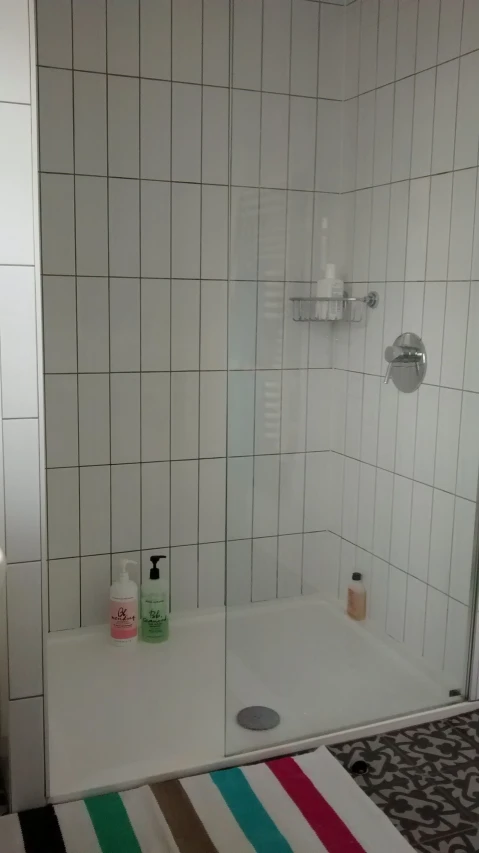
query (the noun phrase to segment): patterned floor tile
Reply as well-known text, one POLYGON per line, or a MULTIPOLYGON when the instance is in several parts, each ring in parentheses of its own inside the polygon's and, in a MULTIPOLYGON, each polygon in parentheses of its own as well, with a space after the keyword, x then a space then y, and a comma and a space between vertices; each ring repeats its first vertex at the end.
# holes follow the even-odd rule
POLYGON ((352 774, 360 787, 387 815, 415 850, 425 853, 479 853, 479 713, 473 713, 331 747, 333 754, 352 774), (357 775, 351 770, 357 760, 365 761, 369 767, 364 775, 357 775))

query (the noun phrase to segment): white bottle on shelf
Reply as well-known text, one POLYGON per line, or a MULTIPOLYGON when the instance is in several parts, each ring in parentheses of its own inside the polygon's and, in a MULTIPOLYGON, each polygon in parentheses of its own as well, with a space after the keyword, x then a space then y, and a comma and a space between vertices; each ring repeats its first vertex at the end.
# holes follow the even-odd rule
POLYGON ((333 320, 342 319, 343 313, 344 282, 336 277, 336 269, 335 264, 328 263, 326 267, 326 279, 329 298, 333 300, 329 304, 328 319, 333 320))

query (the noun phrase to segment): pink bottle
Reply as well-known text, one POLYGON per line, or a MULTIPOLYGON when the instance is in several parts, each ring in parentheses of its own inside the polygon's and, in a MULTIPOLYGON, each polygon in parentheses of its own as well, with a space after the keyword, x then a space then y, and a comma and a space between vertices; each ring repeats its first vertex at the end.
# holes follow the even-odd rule
POLYGON ((132 561, 124 558, 121 562, 121 570, 118 580, 111 585, 110 596, 110 632, 113 642, 117 645, 121 645, 136 642, 138 635, 138 591, 137 584, 130 579, 126 568, 128 564, 137 565, 132 561))

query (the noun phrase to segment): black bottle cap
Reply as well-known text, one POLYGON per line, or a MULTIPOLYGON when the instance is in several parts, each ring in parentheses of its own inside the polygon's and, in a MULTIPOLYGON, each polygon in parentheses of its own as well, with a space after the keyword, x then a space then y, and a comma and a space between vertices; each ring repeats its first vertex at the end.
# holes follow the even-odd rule
POLYGON ((355 581, 361 581, 362 578, 362 574, 359 572, 353 572, 352 576, 352 580, 355 581))
POLYGON ((152 564, 152 568, 150 570, 150 574, 149 576, 151 580, 158 580, 160 577, 160 573, 157 563, 162 559, 166 559, 166 555, 155 555, 150 558, 152 564))

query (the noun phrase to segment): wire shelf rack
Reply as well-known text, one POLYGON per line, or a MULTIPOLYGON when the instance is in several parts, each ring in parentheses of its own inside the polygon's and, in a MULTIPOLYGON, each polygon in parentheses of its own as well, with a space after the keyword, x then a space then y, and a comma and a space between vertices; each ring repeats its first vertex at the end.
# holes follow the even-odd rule
POLYGON ((293 305, 293 320, 300 322, 329 322, 334 321, 359 322, 364 318, 367 308, 373 309, 377 307, 379 300, 379 295, 374 291, 370 291, 365 297, 350 297, 345 290, 342 299, 331 297, 292 297, 291 301, 293 305))

